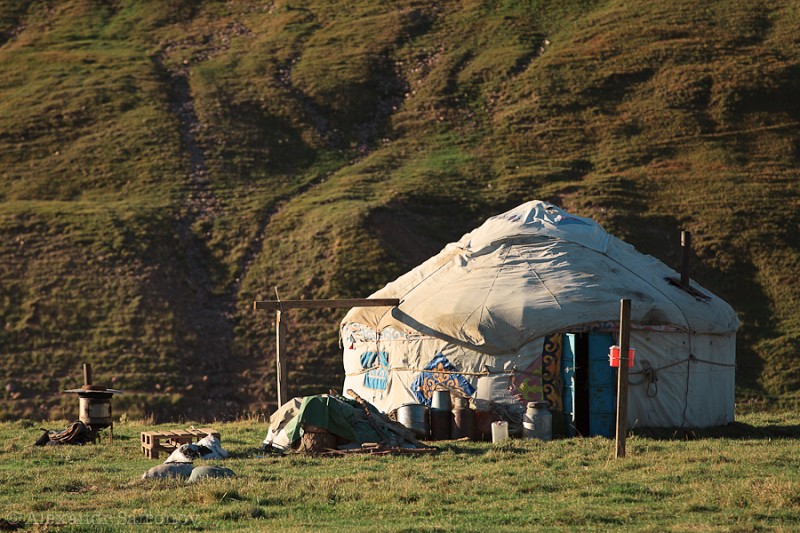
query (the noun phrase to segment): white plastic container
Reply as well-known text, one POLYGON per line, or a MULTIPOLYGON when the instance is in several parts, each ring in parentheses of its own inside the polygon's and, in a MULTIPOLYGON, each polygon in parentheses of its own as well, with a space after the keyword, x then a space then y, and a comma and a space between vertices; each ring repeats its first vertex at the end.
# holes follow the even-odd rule
POLYGON ((496 421, 491 423, 492 443, 499 443, 509 438, 508 425, 508 421, 496 421))

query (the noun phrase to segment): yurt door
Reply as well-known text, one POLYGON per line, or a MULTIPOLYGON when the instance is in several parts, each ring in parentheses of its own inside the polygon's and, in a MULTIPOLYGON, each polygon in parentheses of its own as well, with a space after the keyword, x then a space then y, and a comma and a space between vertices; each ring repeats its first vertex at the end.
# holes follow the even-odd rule
POLYGON ((614 337, 610 334, 588 334, 589 396, 589 434, 593 436, 598 435, 613 438, 615 430, 615 398, 616 394, 615 371, 609 364, 608 357, 609 349, 614 343, 614 337))
POLYGON ((564 338, 562 357, 563 402, 568 434, 612 437, 614 433, 616 385, 614 369, 609 366, 608 361, 609 347, 615 342, 612 334, 566 334, 564 338))
POLYGON ((561 369, 561 373, 563 385, 563 410, 567 431, 567 435, 571 437, 576 435, 576 381, 576 335, 572 334, 565 334, 562 348, 561 369))

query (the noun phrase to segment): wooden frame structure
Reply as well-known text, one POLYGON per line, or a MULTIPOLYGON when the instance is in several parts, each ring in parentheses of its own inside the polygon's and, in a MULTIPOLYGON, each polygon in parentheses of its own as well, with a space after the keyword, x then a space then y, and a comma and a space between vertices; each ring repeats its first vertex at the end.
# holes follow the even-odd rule
POLYGON ((399 305, 400 300, 395 298, 387 299, 369 298, 365 299, 331 299, 309 300, 287 300, 253 301, 253 310, 277 310, 275 323, 276 337, 276 363, 278 403, 278 408, 288 401, 288 396, 286 387, 288 379, 288 371, 286 363, 286 339, 287 333, 286 324, 282 316, 283 312, 290 309, 305 308, 305 309, 366 307, 394 307, 399 305))

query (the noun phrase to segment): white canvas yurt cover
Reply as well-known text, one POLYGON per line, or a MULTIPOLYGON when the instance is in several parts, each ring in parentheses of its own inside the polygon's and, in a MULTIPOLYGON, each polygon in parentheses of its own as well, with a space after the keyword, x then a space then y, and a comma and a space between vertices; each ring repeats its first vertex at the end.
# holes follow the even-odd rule
MULTIPOLYGON (((406 403, 429 403, 434 389, 444 387, 474 399, 523 407, 529 401, 547 401, 555 412, 564 409, 565 400, 572 408, 573 399, 564 397, 566 393, 581 395, 593 382, 570 384, 570 369, 565 367, 565 353, 577 351, 575 338, 604 335, 610 345, 618 334, 620 299, 631 299, 631 345, 637 352, 630 374, 628 427, 709 427, 734 421, 735 333, 740 323, 731 306, 694 282, 687 288, 680 286, 678 273, 606 232, 595 221, 570 214, 552 204, 534 200, 490 219, 430 259, 373 294, 374 298, 400 298, 399 307, 352 308, 341 323, 341 339, 344 347, 345 389, 351 389, 386 413, 406 403)), ((579 358, 573 364, 600 367, 596 352, 590 361, 579 358)))

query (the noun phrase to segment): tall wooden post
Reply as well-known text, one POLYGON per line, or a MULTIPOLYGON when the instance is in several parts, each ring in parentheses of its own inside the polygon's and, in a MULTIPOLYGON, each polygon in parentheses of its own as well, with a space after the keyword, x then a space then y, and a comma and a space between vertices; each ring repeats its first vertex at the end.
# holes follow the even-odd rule
POLYGON ((282 311, 278 310, 276 314, 276 359, 277 395, 278 409, 287 402, 288 398, 287 390, 288 378, 288 371, 286 361, 286 344, 287 330, 285 321, 282 318, 282 311))
POLYGON ((628 368, 630 341, 630 331, 631 299, 622 299, 620 302, 620 324, 619 337, 620 359, 618 373, 617 408, 616 431, 616 458, 624 458, 626 454, 627 415, 628 393, 628 368))

